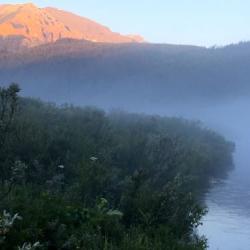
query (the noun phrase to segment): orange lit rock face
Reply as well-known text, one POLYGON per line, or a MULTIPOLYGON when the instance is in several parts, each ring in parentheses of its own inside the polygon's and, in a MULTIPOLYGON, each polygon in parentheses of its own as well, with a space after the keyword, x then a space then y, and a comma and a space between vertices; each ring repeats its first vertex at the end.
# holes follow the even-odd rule
POLYGON ((97 42, 122 43, 129 42, 141 42, 144 40, 139 36, 124 36, 113 32, 106 27, 103 26, 88 19, 75 15, 71 13, 52 8, 39 8, 32 4, 19 4, 15 5, 0 5, 0 36, 2 41, 6 40, 10 41, 17 40, 23 45, 30 46, 35 46, 41 44, 53 42, 63 38, 82 39, 97 42))

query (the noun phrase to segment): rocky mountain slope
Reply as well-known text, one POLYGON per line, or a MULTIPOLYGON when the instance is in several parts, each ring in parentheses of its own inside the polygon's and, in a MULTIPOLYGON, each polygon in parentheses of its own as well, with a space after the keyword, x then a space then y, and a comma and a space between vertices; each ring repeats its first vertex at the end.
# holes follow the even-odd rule
POLYGON ((86 18, 78 16, 69 12, 64 11, 53 8, 39 8, 31 3, 29 4, 20 4, 12 5, 8 4, 4 5, 0 5, 0 47, 1 49, 10 47, 15 48, 19 46, 27 46, 29 47, 54 42, 61 39, 67 38, 92 41, 93 42, 121 43, 140 42, 144 40, 139 36, 128 35, 127 36, 112 32, 110 29, 104 26, 86 18))

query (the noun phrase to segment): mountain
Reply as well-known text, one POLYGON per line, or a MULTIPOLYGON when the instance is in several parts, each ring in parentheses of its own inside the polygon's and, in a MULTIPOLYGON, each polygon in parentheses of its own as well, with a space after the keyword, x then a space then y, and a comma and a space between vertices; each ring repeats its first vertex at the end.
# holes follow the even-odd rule
POLYGON ((32 96, 59 103, 71 103, 83 105, 95 105, 107 108, 118 108, 143 111, 156 110, 167 107, 173 103, 178 104, 194 103, 198 106, 205 105, 243 96, 250 98, 250 43, 242 43, 219 48, 207 48, 194 46, 141 43, 142 38, 131 35, 125 36, 112 32, 107 28, 88 19, 80 17, 71 13, 51 8, 39 8, 32 4, 18 4, 16 5, 0 5, 0 86, 15 82, 19 83, 25 96, 32 96))
POLYGON ((136 35, 130 35, 126 36, 113 32, 108 28, 86 18, 78 16, 69 12, 64 11, 53 8, 39 8, 30 2, 29 4, 20 4, 12 5, 10 4, 0 5, 0 46, 7 48, 14 48, 18 46, 26 46, 30 47, 48 43, 54 42, 60 39, 67 38, 92 41, 93 42, 122 43, 139 42, 143 42, 143 38, 136 35))
POLYGON ((168 108, 171 104, 175 103, 175 107, 180 104, 194 103, 198 106, 209 105, 244 96, 250 98, 250 43, 234 45, 221 48, 210 48, 161 44, 136 43, 124 44, 96 43, 71 39, 62 39, 56 42, 26 49, 16 53, 5 51, 0 52, 0 83, 4 85, 14 82, 20 83, 24 96, 35 96, 47 101, 62 103, 66 102, 81 105, 94 105, 106 108, 120 108, 128 110, 147 111, 157 111, 168 108))

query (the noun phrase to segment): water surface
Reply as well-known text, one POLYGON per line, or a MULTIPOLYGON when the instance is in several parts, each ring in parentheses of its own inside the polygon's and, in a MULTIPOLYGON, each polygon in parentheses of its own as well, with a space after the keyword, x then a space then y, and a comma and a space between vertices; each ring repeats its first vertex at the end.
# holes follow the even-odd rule
POLYGON ((205 235, 208 240, 209 249, 214 250, 250 250, 250 105, 249 101, 244 101, 236 102, 229 104, 220 106, 206 111, 207 116, 203 117, 205 122, 231 140, 235 141, 236 149, 234 156, 234 160, 235 168, 226 179, 214 183, 206 195, 206 203, 209 210, 208 214, 204 218, 203 225, 200 229, 200 233, 205 235))

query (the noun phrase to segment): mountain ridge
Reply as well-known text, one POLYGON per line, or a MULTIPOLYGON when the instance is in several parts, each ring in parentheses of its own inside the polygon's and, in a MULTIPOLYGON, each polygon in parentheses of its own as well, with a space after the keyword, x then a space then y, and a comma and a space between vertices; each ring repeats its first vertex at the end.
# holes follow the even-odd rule
POLYGON ((143 38, 137 35, 122 35, 118 33, 112 32, 109 28, 87 18, 79 16, 69 12, 50 7, 43 8, 39 8, 31 2, 26 4, 4 4, 0 5, 0 43, 1 47, 6 46, 13 43, 13 47, 18 45, 22 46, 31 47, 47 43, 51 43, 64 38, 68 38, 82 40, 86 40, 94 42, 120 43, 143 42, 143 38))
POLYGON ((23 95, 41 98, 42 100, 55 102, 60 104, 65 103, 71 103, 79 105, 94 105, 108 109, 117 108, 142 111, 157 110, 169 107, 173 104, 188 103, 196 103, 193 105, 205 105, 205 103, 215 103, 231 99, 250 96, 249 78, 250 60, 250 43, 241 44, 217 49, 203 47, 145 43, 141 44, 135 43, 118 44, 104 43, 96 43, 71 39, 62 39, 57 42, 25 49, 17 53, 4 51, 0 51, 0 71, 1 79, 0 86, 8 85, 11 81, 20 84, 23 95))

